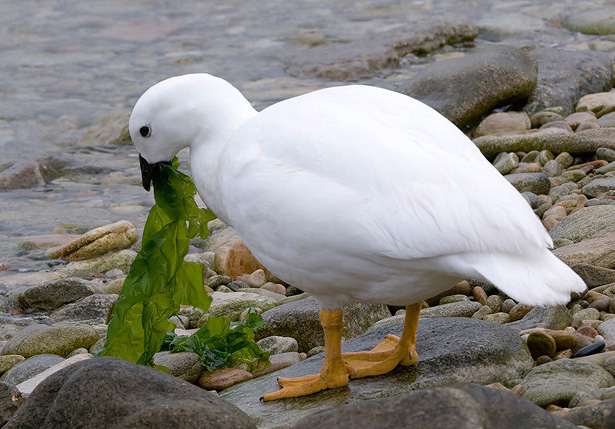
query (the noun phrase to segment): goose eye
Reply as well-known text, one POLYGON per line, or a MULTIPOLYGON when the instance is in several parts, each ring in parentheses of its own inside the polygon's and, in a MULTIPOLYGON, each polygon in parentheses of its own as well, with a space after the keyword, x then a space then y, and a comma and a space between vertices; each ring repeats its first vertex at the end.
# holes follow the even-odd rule
POLYGON ((142 126, 139 131, 142 136, 142 137, 146 138, 150 136, 151 134, 151 128, 148 126, 142 126))

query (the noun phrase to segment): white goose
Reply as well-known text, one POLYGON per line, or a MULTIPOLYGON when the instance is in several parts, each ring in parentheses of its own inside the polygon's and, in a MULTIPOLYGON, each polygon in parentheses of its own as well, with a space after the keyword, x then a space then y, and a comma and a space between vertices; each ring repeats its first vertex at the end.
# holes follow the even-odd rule
POLYGON ((189 146, 192 177, 203 200, 218 217, 235 228, 255 257, 277 276, 316 297, 322 304, 320 315, 325 334, 325 361, 320 374, 278 381, 283 389, 263 396, 265 400, 299 396, 346 385, 349 379, 386 373, 400 364, 409 366, 418 360, 414 345, 421 301, 443 292, 462 279, 473 278, 489 281, 517 301, 533 305, 567 303, 571 293, 585 290, 583 281, 548 250, 553 242, 520 194, 499 174, 460 130, 433 109, 405 95, 374 87, 354 85, 321 90, 280 102, 257 113, 239 91, 227 82, 205 73, 170 78, 150 88, 136 103, 130 119, 129 130, 141 158, 145 188, 149 189, 153 164, 170 161, 180 149, 189 146), (390 335, 370 352, 341 354, 342 309, 343 302, 362 302, 406 305, 406 322, 401 338, 390 335))

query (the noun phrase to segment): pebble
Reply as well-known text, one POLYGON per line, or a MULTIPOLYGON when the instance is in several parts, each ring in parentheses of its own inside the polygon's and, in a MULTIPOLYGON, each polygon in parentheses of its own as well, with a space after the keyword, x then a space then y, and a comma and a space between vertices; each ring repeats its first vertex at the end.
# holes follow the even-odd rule
POLYGON ((551 336, 544 332, 540 331, 529 334, 527 340, 527 344, 534 359, 544 355, 548 356, 552 358, 555 354, 556 348, 556 342, 551 336))
POLYGON ((297 340, 291 337, 273 336, 269 336, 256 342, 263 351, 271 353, 272 355, 289 352, 298 352, 298 344, 297 340))
POLYGON ((587 356, 593 354, 598 353, 605 348, 605 341, 597 341, 587 346, 583 347, 572 354, 572 358, 587 356))
POLYGON ((477 286, 472 289, 472 293, 476 301, 483 305, 486 305, 488 297, 486 293, 482 287, 478 286, 477 286))
POLYGON ((202 387, 209 390, 215 390, 220 391, 239 383, 252 379, 253 375, 249 372, 242 369, 230 368, 221 368, 223 369, 218 369, 212 372, 205 372, 198 378, 198 384, 202 387))

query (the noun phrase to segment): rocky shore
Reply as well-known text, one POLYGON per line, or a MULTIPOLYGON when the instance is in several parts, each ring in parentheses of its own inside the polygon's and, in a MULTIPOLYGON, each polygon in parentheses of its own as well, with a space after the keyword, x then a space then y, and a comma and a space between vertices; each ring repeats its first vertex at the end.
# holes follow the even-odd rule
MULTIPOLYGON (((555 241, 554 253, 584 278, 589 290, 563 307, 533 308, 516 302, 488 284, 469 279, 425 303, 418 329, 419 364, 382 376, 350 381, 349 386, 306 397, 268 403, 259 402, 260 395, 277 389, 276 378, 318 373, 323 360, 323 336, 315 299, 276 278, 255 260, 233 229, 216 220, 210 223, 211 235, 205 240, 193 240, 188 260, 204 265, 204 284, 214 301, 206 313, 187 305, 173 319, 177 333, 192 333, 214 315, 240 320, 251 306, 260 311, 267 326, 257 333, 260 347, 271 353, 270 366, 240 364, 212 372, 203 371, 196 353, 158 353, 154 361, 169 368, 169 374, 116 359, 93 357, 104 346, 107 318, 141 242, 137 239, 152 198, 141 191, 136 163, 127 157, 126 110, 120 109, 87 129, 69 158, 57 156, 0 166, 0 188, 5 195, 32 190, 49 195, 69 190, 80 197, 53 215, 58 229, 52 234, 4 234, 0 268, 0 424, 7 428, 149 427, 163 421, 176 427, 374 427, 385 418, 390 427, 403 427, 408 420, 433 427, 484 427, 615 428, 615 249, 615 98, 614 83, 615 31, 602 18, 614 13, 613 9, 572 12, 551 25, 566 34, 592 34, 576 49, 546 46, 520 50, 519 44, 486 43, 495 34, 503 38, 504 24, 443 22, 381 32, 368 42, 353 39, 348 43, 330 43, 314 34, 304 34, 285 71, 293 83, 304 80, 313 86, 325 86, 349 80, 376 84, 408 94, 434 107, 467 133, 480 150, 524 197, 555 241), (81 217, 110 218, 95 229, 63 224, 62 217, 78 206, 88 206, 81 217), (112 154, 101 164, 78 164, 95 152, 112 154), (112 194, 121 187, 125 201, 112 194)), ((383 305, 349 304, 344 309, 344 352, 371 349, 384 335, 401 331, 404 310, 383 305)), ((18 210, 36 211, 40 201, 34 198, 16 203, 3 222, 17 222, 18 210)), ((285 88, 260 99, 262 105, 299 90, 285 88)), ((245 84, 249 91, 257 92, 257 84, 245 84)), ((528 35, 533 24, 523 21, 528 35)))

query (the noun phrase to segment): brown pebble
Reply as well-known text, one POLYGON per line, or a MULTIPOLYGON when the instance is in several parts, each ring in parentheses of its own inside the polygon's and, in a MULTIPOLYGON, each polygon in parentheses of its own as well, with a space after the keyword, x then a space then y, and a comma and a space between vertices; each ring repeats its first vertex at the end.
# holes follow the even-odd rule
POLYGON ((559 406, 554 404, 550 404, 544 409, 549 412, 554 412, 563 410, 563 408, 559 406))
POLYGON ((556 353, 554 357, 554 360, 565 359, 569 359, 572 355, 573 354, 572 349, 567 349, 556 353))
POLYGON ((223 368, 210 372, 206 372, 201 375, 198 381, 199 385, 205 389, 216 390, 220 391, 236 384, 252 379, 253 377, 251 373, 242 369, 230 368, 223 368))
POLYGON ((547 332, 554 340, 556 344, 556 348, 558 351, 572 348, 574 343, 574 336, 573 332, 562 330, 549 330, 545 332, 547 332))
POLYGON ((530 306, 525 304, 519 303, 518 303, 511 309, 509 314, 510 316, 510 321, 516 321, 522 319, 533 307, 530 306))
POLYGON ((536 365, 541 365, 552 361, 552 358, 546 355, 541 355, 543 356, 539 356, 535 361, 536 361, 536 365))
POLYGON ((574 343, 572 348, 573 352, 575 352, 582 348, 594 343, 592 342, 594 342, 593 338, 580 334, 576 332, 572 335, 574 335, 574 343))
POLYGON ((519 396, 523 396, 525 394, 526 390, 525 386, 521 384, 518 384, 512 388, 511 391, 513 393, 519 396))
POLYGON ((591 338, 595 338, 598 333, 596 329, 588 325, 587 325, 579 327, 576 331, 577 333, 591 338))
POLYGON ((592 302, 591 302, 589 307, 598 309, 600 311, 608 311, 611 301, 611 299, 605 296, 604 297, 604 298, 597 299, 592 302))
POLYGON ((554 339, 550 335, 543 331, 539 331, 530 333, 527 339, 527 344, 533 358, 537 360, 540 356, 546 355, 550 357, 553 357, 556 351, 556 343, 554 339))
POLYGON ((488 297, 486 293, 482 287, 478 286, 477 286, 472 289, 472 293, 476 301, 482 304, 482 305, 486 305, 486 304, 488 297))

